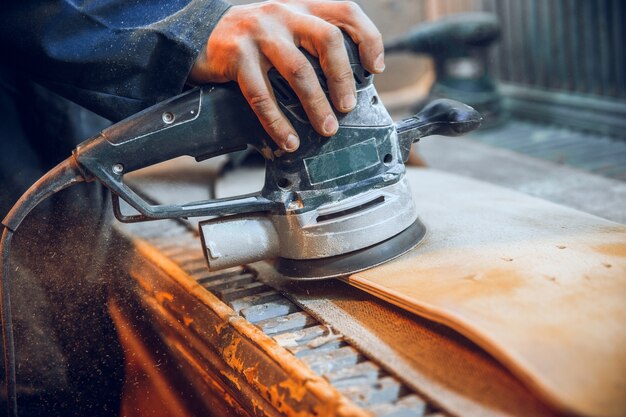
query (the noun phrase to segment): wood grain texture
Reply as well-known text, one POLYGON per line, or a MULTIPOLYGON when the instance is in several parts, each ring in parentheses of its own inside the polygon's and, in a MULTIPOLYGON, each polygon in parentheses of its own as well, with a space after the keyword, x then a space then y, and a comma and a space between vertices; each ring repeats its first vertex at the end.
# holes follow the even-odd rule
POLYGON ((562 410, 576 414, 594 416, 620 416, 626 413, 626 226, 502 188, 436 171, 412 169, 408 173, 421 219, 429 230, 426 240, 410 253, 393 262, 349 277, 347 282, 414 313, 448 325, 466 336, 489 352, 547 400, 562 410))

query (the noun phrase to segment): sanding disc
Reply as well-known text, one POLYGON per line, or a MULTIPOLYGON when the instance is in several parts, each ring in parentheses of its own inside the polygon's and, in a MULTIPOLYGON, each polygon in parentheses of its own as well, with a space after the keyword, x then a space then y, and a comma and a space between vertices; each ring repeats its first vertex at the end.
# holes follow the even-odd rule
POLYGON ((348 275, 374 267, 399 257, 412 249, 420 243, 425 236, 426 228, 418 218, 412 225, 396 235, 382 242, 363 249, 332 257, 306 260, 296 260, 277 257, 274 263, 274 268, 286 278, 296 280, 316 280, 332 278, 348 275))

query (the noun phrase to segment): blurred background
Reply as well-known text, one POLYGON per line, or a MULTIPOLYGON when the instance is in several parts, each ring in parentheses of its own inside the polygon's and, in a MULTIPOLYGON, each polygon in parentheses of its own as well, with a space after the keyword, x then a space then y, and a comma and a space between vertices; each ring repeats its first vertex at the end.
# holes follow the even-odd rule
MULTIPOLYGON (((376 78, 376 85, 392 115, 398 118, 414 112, 428 99, 442 96, 458 99, 479 109, 485 117, 483 128, 469 139, 498 148, 572 167, 613 179, 626 180, 626 69, 624 58, 626 5, 620 0, 357 0, 359 4, 378 26, 387 45, 386 72, 376 78)), ((424 144, 421 159, 414 154, 413 162, 448 169, 455 165, 455 161, 434 152, 436 145, 424 144)))

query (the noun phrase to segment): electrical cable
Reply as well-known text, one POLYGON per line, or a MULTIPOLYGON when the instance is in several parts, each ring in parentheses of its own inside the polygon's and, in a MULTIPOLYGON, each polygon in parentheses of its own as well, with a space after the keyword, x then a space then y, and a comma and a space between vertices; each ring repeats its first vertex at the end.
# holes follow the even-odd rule
POLYGON ((8 417, 18 417, 17 404, 16 360, 10 293, 10 265, 9 258, 11 241, 15 232, 26 216, 41 202, 52 195, 79 182, 86 181, 88 177, 84 173, 73 155, 59 164, 42 177, 26 191, 9 212, 2 222, 4 228, 0 244, 0 261, 2 265, 1 290, 0 300, 1 306, 0 311, 1 315, 6 379, 8 417))
POLYGON ((9 277, 10 264, 9 262, 10 246, 13 235, 13 231, 7 228, 5 228, 2 234, 2 239, 0 243, 0 252, 2 267, 2 282, 1 289, 2 293, 0 299, 1 305, 4 356, 6 379, 8 416, 13 417, 17 417, 16 373, 15 368, 16 367, 15 348, 13 332, 12 315, 10 298, 9 277))

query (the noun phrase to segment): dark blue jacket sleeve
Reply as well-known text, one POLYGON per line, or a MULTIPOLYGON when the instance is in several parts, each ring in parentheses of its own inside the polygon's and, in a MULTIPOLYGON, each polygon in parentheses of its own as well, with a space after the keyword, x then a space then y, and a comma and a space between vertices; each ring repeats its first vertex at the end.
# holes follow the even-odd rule
POLYGON ((5 4, 0 15, 0 40, 4 57, 2 65, 7 65, 71 100, 113 121, 119 120, 161 100, 181 92, 194 61, 220 18, 230 5, 221 0, 22 0, 5 4))

